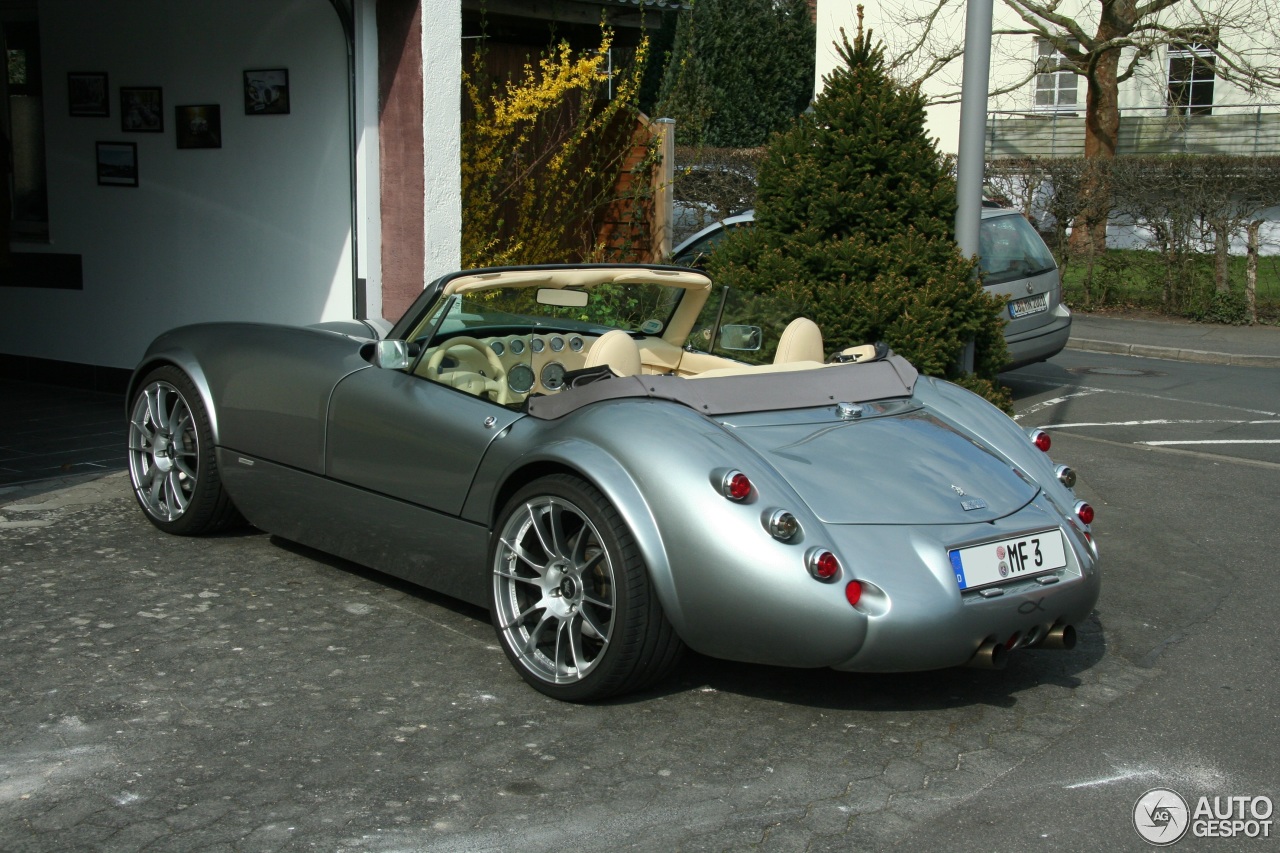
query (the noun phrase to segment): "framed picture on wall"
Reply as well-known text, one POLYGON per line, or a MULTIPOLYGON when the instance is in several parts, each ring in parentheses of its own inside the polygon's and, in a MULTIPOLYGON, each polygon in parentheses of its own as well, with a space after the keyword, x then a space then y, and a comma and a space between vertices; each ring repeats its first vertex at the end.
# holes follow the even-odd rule
POLYGON ((220 104, 184 105, 175 107, 175 124, 177 149, 205 149, 222 147, 221 135, 220 104))
POLYGON ((96 145, 96 158, 97 184, 103 186, 138 187, 137 143, 111 142, 98 141, 96 145))
POLYGON ((122 132, 163 132, 162 88, 158 87, 120 87, 121 118, 122 132))
POLYGON ((290 99, 288 69, 265 69, 244 71, 245 115, 271 115, 288 114, 290 110, 290 99))
POLYGON ((68 93, 69 115, 73 117, 109 117, 108 76, 106 72, 68 72, 68 93))

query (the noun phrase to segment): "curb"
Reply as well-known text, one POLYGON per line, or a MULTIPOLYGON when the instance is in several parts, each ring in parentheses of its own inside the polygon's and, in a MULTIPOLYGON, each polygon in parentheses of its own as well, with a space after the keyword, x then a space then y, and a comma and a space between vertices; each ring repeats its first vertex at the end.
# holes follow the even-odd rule
POLYGON ((1130 344, 1072 337, 1067 343, 1066 348, 1099 353, 1128 355, 1141 357, 1208 364, 1280 368, 1280 356, 1262 355, 1249 355, 1140 344, 1130 344))

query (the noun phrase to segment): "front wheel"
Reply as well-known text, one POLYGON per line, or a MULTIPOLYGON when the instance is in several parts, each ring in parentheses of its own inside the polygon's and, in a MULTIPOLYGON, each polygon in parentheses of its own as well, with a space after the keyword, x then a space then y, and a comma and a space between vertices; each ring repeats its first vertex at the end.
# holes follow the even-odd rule
POLYGON ((603 495, 588 483, 566 474, 540 478, 518 492, 502 511, 491 550, 493 623, 506 655, 524 679, 541 692, 556 699, 579 702, 596 700, 645 687, 666 676, 679 660, 683 645, 663 612, 635 542, 625 523, 603 495))
POLYGON ((165 365, 150 372, 142 381, 130 407, 129 444, 129 470, 135 496, 150 521, 165 532, 178 535, 192 535, 214 532, 242 520, 223 488, 217 468, 210 424, 203 402, 190 379, 176 367, 165 365))

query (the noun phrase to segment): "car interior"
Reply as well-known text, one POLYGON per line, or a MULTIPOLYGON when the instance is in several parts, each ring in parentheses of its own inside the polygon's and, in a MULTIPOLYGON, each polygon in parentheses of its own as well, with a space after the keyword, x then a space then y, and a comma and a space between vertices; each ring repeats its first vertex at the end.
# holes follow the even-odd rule
MULTIPOLYGON (((790 319, 773 338, 777 346, 765 346, 767 331, 759 325, 724 323, 724 291, 707 311, 713 292, 711 280, 695 270, 599 267, 497 271, 465 275, 452 279, 409 336, 416 355, 410 368, 415 375, 503 405, 518 407, 531 395, 558 394, 577 383, 610 376, 671 375, 693 379, 818 369, 828 366, 820 327, 805 316, 790 319)), ((875 346, 852 347, 836 355, 833 363, 875 359, 875 346)))

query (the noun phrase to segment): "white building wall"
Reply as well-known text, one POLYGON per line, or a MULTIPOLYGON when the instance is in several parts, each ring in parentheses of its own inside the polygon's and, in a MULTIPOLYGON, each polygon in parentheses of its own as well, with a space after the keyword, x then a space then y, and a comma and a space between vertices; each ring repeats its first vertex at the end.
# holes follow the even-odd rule
MULTIPOLYGON (((920 79, 931 59, 963 46, 967 4, 944 4, 927 36, 921 22, 938 8, 938 0, 864 0, 864 25, 872 30, 875 40, 885 42, 887 59, 899 63, 894 75, 906 83, 920 79)), ((956 102, 931 104, 928 115, 928 131, 939 139, 941 151, 953 153, 957 150, 962 59, 958 57, 924 82, 922 89, 929 99, 956 102)), ((833 45, 843 26, 851 41, 857 30, 857 4, 843 0, 817 0, 817 89, 822 89, 822 79, 841 63, 833 45)), ((1032 35, 993 35, 990 84, 992 93, 1028 79, 1035 62, 1035 44, 1032 35)), ((1167 79, 1166 50, 1162 47, 1146 59, 1134 79, 1120 86, 1120 108, 1161 107, 1165 102, 1167 79)), ((1256 48, 1258 62, 1280 67, 1280 47, 1274 42, 1275 34, 1246 27, 1223 28, 1223 44, 1256 48)), ((1215 104, 1228 105, 1280 102, 1280 92, 1263 90, 1254 94, 1218 79, 1214 93, 1215 104)), ((1034 83, 1027 81, 1012 92, 992 95, 988 109, 1034 112, 1034 83)), ((1098 0, 1063 0, 1059 12, 1078 21, 1089 34, 1097 28, 1098 0)), ((993 31, 1024 28, 1026 24, 1001 0, 994 0, 993 31)), ((1086 95, 1085 81, 1079 78, 1078 101, 1082 114, 1086 95)), ((1265 11, 1265 0, 1240 6, 1265 11)), ((1209 0, 1208 8, 1221 7, 1231 0, 1209 0)), ((1127 50, 1120 65, 1124 68, 1133 52, 1127 50)), ((1178 6, 1167 14, 1179 13, 1178 6)))
POLYGON ((424 284, 461 266, 461 88, 462 66, 461 41, 462 36, 460 0, 424 4, 422 20, 424 181, 424 284))
POLYGON ((339 18, 328 0, 262 3, 258 0, 40 0, 47 144, 50 235, 48 245, 15 244, 15 250, 82 254, 84 290, 54 290, 0 287, 0 353, 131 368, 154 335, 179 324, 221 320, 309 323, 352 316, 350 127, 347 100, 347 50, 339 18), (245 116, 242 71, 256 68, 288 68, 292 111, 289 115, 245 116), (222 149, 178 150, 174 141, 174 106, 193 104, 221 105, 222 149), (165 121, 164 133, 122 133, 118 93, 121 86, 162 86, 165 121), (96 184, 95 141, 135 142, 138 150, 139 188, 101 187, 96 184), (104 71, 109 74, 111 117, 68 117, 67 72, 104 71))

